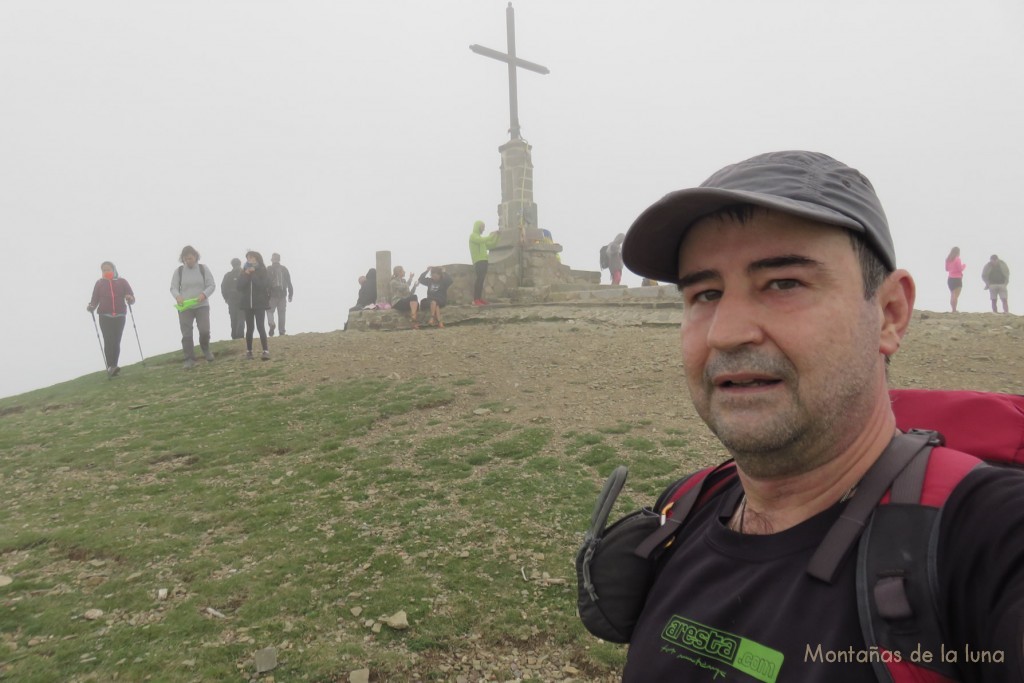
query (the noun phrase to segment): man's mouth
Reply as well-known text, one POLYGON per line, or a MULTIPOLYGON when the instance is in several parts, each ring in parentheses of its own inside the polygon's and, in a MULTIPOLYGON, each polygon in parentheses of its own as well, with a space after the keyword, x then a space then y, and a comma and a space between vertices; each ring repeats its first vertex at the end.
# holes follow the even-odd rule
POLYGON ((782 380, 766 377, 737 377, 733 378, 726 378, 715 380, 715 386, 725 389, 736 388, 740 389, 747 388, 755 388, 769 386, 779 384, 782 380))

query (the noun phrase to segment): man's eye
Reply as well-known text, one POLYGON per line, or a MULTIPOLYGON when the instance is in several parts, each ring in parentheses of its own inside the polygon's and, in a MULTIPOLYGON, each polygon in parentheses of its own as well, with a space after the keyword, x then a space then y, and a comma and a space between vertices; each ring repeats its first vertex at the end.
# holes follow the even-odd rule
POLYGON ((698 292, 693 296, 691 300, 696 303, 704 303, 718 300, 721 296, 721 290, 704 290, 699 292, 698 292))
POLYGON ((781 290, 787 290, 794 289, 800 286, 800 282, 798 280, 790 279, 780 279, 778 280, 772 280, 768 286, 770 289, 781 290))

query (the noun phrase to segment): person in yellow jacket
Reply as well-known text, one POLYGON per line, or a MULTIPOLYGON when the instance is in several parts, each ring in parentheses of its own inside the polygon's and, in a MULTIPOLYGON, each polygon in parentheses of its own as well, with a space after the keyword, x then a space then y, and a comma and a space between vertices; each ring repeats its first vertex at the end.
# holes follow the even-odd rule
POLYGON ((483 298, 483 288, 489 264, 488 258, 489 250, 498 244, 499 234, 495 231, 484 237, 483 233, 485 226, 484 221, 476 220, 469 238, 469 248, 476 275, 474 290, 473 306, 486 305, 487 303, 483 298))

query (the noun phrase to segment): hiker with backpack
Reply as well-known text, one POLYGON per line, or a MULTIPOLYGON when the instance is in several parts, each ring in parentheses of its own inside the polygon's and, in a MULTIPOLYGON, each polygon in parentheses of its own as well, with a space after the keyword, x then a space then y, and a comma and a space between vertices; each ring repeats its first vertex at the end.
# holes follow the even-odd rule
POLYGON ((1003 313, 1008 313, 1008 298, 1007 291, 1009 276, 1009 266, 994 253, 984 267, 982 273, 982 278, 990 295, 992 312, 997 313, 997 299, 1002 301, 1003 313))
POLYGON ((259 252, 250 250, 246 254, 246 260, 237 283, 237 288, 240 294, 239 304, 244 316, 245 325, 246 359, 253 360, 252 352, 254 329, 258 330, 262 350, 261 359, 265 361, 270 360, 267 330, 265 326, 265 318, 269 309, 272 293, 271 281, 262 256, 259 252))
MULTIPOLYGON (((623 681, 750 681, 781 682, 1024 681, 1024 472, 987 466, 972 456, 943 446, 935 433, 900 433, 893 407, 926 399, 889 397, 886 368, 905 336, 913 313, 916 286, 908 271, 898 268, 885 214, 871 183, 856 170, 820 153, 792 151, 764 154, 719 170, 699 187, 672 192, 645 210, 631 226, 623 244, 624 263, 634 272, 658 281, 678 283, 684 303, 681 334, 684 375, 695 409, 734 460, 678 481, 654 505, 604 529, 604 521, 626 474, 617 470, 602 493, 577 561, 580 615, 588 629, 606 639, 629 643, 623 681)), ((1003 397, 1017 402, 1013 447, 1020 449, 1020 397, 1003 397)), ((995 422, 984 427, 985 437, 999 431, 995 422)))
POLYGON ((279 325, 279 332, 281 336, 286 335, 286 312, 287 304, 291 302, 293 297, 293 287, 289 270, 280 263, 281 256, 277 253, 273 253, 271 258, 272 264, 266 268, 270 283, 270 299, 267 317, 269 324, 269 335, 273 337, 279 325), (277 315, 277 324, 275 324, 275 311, 277 315))
POLYGON ((210 318, 209 297, 214 293, 216 286, 215 278, 207 267, 199 262, 200 254, 193 246, 187 245, 182 249, 179 259, 181 264, 172 274, 170 292, 176 303, 182 337, 181 341, 184 357, 184 369, 189 370, 195 366, 193 324, 198 329, 200 347, 208 363, 215 359, 209 346, 210 340, 210 318))
POLYGON ((99 326, 103 336, 102 348, 104 352, 107 376, 112 378, 120 372, 119 364, 120 344, 128 313, 128 306, 135 303, 133 291, 127 280, 119 277, 116 267, 109 261, 104 261, 101 265, 101 278, 96 281, 90 302, 86 308, 91 313, 99 312, 99 326))

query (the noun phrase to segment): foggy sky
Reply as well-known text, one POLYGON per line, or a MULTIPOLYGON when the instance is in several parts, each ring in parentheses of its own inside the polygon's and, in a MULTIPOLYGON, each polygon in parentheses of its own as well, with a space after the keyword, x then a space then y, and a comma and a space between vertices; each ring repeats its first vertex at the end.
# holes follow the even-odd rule
MULTIPOLYGON (((377 250, 392 250, 394 262, 418 273, 431 264, 468 263, 467 237, 476 218, 496 228, 500 196, 498 147, 509 138, 506 66, 470 52, 470 43, 505 51, 505 0, 462 0, 357 2, 5 0, 0 6, 0 212, 9 251, 1 395, 11 395, 103 369, 94 330, 85 308, 102 261, 111 259, 136 290, 138 332, 147 357, 179 348, 177 319, 168 290, 182 245, 194 244, 218 280, 247 249, 281 253, 297 288, 289 313, 289 333, 339 330, 377 250)), ((1024 313, 1024 242, 1014 201, 1024 183, 1023 5, 1011 0, 822 3, 809 0, 595 3, 578 0, 516 0, 519 57, 550 67, 550 75, 519 72, 519 111, 523 137, 532 144, 538 221, 564 248, 563 263, 597 271, 597 248, 625 229, 642 210, 668 191, 695 185, 722 166, 764 151, 799 148, 825 152, 863 171, 872 181, 888 213, 900 263, 918 279, 918 309, 947 310, 944 255, 957 244, 967 265, 961 310, 989 310, 979 272, 992 252, 1011 265, 1010 308, 1024 313)), ((213 339, 228 338, 227 312, 219 291, 213 296, 213 339)), ((139 360, 130 320, 123 341, 122 367, 139 360)))

